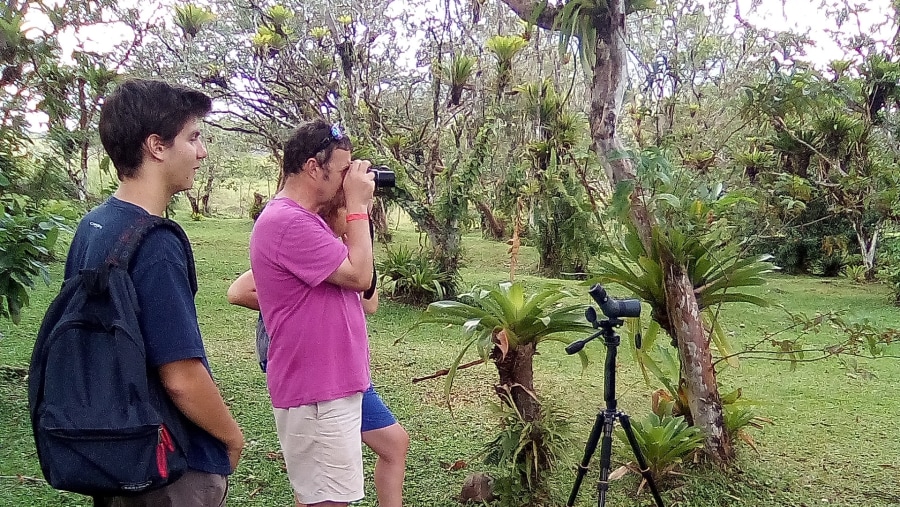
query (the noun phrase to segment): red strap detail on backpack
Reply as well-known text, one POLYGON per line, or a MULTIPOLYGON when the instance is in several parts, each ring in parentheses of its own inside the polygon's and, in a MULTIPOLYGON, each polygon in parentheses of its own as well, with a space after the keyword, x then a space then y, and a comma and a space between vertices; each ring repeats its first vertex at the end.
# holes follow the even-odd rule
POLYGON ((175 446, 170 434, 165 426, 161 424, 159 431, 159 441, 157 447, 156 454, 158 471, 162 479, 167 479, 169 475, 167 453, 175 451, 175 446))

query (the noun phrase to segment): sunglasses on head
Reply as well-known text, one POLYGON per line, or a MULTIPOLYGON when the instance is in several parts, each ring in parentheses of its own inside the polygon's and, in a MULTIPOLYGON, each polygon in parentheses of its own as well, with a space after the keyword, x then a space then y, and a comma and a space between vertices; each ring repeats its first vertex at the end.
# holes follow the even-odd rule
POLYGON ((345 136, 341 129, 341 128, 337 123, 331 125, 328 135, 321 143, 317 153, 322 151, 328 148, 332 142, 342 140, 345 136))

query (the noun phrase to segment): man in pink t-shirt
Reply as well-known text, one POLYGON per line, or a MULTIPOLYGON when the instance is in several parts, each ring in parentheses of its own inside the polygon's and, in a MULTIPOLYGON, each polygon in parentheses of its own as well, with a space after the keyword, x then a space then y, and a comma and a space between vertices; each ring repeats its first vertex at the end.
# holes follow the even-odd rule
POLYGON ((363 483, 360 426, 361 398, 370 383, 366 324, 358 293, 369 288, 373 274, 373 258, 367 212, 375 187, 369 161, 351 160, 349 139, 336 127, 319 120, 302 124, 285 144, 283 167, 283 187, 258 218, 250 238, 250 260, 264 323, 271 336, 268 358, 267 381, 275 413, 276 427, 294 492, 299 505, 344 506, 363 497, 363 483), (347 231, 342 242, 317 214, 342 191, 347 208, 347 231))

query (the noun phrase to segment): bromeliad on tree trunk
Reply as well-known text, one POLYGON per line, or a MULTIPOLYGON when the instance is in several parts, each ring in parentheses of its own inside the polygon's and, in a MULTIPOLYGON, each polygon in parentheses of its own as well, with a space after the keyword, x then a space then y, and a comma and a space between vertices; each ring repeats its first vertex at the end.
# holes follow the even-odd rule
MULTIPOLYGON (((468 351, 474 346, 483 360, 493 362, 498 371, 498 381, 494 389, 499 398, 503 417, 501 434, 489 448, 489 453, 496 453, 498 445, 508 451, 511 444, 515 452, 499 452, 512 461, 514 472, 511 477, 521 494, 539 496, 544 493, 544 472, 552 468, 555 457, 559 455, 559 432, 555 430, 561 423, 550 408, 542 406, 533 382, 533 361, 539 343, 550 340, 567 344, 571 342, 563 332, 589 332, 594 329, 584 318, 585 304, 563 306, 560 300, 573 295, 555 286, 529 296, 521 283, 505 282, 494 288, 475 288, 470 292, 459 296, 461 301, 441 301, 430 304, 416 325, 431 323, 460 326, 468 338, 448 371, 445 386, 445 394, 449 406, 449 394, 459 366, 468 351)), ((587 355, 583 351, 579 353, 583 366, 587 364, 587 355)))
MULTIPOLYGON (((541 411, 534 390, 532 363, 538 344, 546 340, 558 341, 568 344, 571 340, 560 334, 571 331, 588 332, 593 328, 584 318, 585 304, 562 306, 559 301, 573 295, 553 286, 533 295, 526 295, 523 284, 505 282, 494 288, 476 288, 459 296, 460 301, 441 301, 430 304, 416 325, 428 323, 447 324, 462 327, 468 338, 449 370, 445 386, 445 394, 449 402, 449 394, 456 376, 457 368, 473 345, 484 360, 490 359, 497 367, 499 380, 496 391, 504 402, 510 398, 526 420, 532 420, 541 411)), ((587 356, 581 352, 582 362, 586 364, 587 356)))

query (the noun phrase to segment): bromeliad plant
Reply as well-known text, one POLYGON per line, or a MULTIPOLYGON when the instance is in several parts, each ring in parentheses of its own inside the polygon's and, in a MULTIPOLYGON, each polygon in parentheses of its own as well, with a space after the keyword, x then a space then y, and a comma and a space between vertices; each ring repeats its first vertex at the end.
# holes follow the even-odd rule
MULTIPOLYGON (((485 362, 489 360, 495 364, 499 378, 494 390, 502 403, 513 410, 523 425, 540 429, 543 411, 533 383, 533 360, 538 344, 547 340, 572 343, 563 333, 592 331, 592 327, 584 318, 585 304, 563 306, 560 300, 573 295, 557 287, 549 287, 536 294, 526 294, 524 286, 520 283, 504 282, 493 288, 474 288, 471 292, 460 295, 458 301, 441 301, 430 304, 415 326, 427 323, 460 326, 468 338, 449 369, 445 385, 447 401, 461 361, 473 346, 485 362)), ((552 465, 551 460, 541 458, 534 462, 533 467, 519 461, 537 456, 555 456, 555 452, 545 447, 552 442, 539 431, 534 431, 527 435, 527 442, 517 444, 529 446, 532 450, 527 453, 513 453, 521 484, 533 491, 541 487, 543 475, 552 465)), ((587 356, 581 351, 580 356, 583 364, 587 364, 587 356)))
MULTIPOLYGON (((474 346, 482 359, 493 361, 498 370, 499 380, 496 391, 503 402, 510 398, 525 420, 534 420, 540 412, 533 385, 533 358, 539 343, 550 340, 567 344, 573 341, 560 334, 573 331, 588 332, 593 328, 584 318, 585 304, 562 306, 558 302, 572 294, 555 286, 546 288, 539 293, 528 295, 521 283, 503 282, 497 288, 475 287, 472 291, 460 295, 457 301, 439 301, 430 304, 415 326, 430 323, 460 326, 468 338, 450 368, 445 385, 445 396, 449 397, 458 367, 468 351, 474 346)), ((580 353, 583 364, 587 362, 586 354, 580 353)))
POLYGON ((396 249, 387 248, 385 257, 378 262, 377 270, 382 281, 383 291, 392 299, 407 304, 420 307, 433 301, 442 299, 455 288, 456 280, 448 273, 442 270, 436 261, 428 257, 427 253, 422 251, 416 251, 402 246, 396 249))
POLYGON ((550 493, 545 487, 546 483, 541 479, 545 472, 553 470, 555 466, 568 458, 573 436, 571 426, 569 422, 571 415, 553 406, 551 401, 541 400, 541 414, 538 420, 527 422, 510 402, 495 404, 491 407, 500 421, 500 428, 495 438, 485 446, 485 463, 505 467, 508 473, 495 477, 494 492, 499 498, 501 507, 511 507, 545 505, 550 493))
MULTIPOLYGON (((778 268, 770 262, 772 255, 745 256, 739 247, 729 216, 739 214, 742 205, 756 205, 755 201, 738 192, 726 193, 722 184, 695 185, 696 176, 672 165, 665 150, 651 149, 643 152, 626 154, 637 163, 643 188, 652 190, 652 194, 646 197, 648 209, 658 218, 647 248, 632 225, 612 244, 614 259, 600 259, 598 281, 604 283, 615 282, 630 290, 653 308, 652 317, 670 336, 674 336, 667 313, 661 257, 662 252, 670 253, 685 269, 712 340, 723 356, 728 356, 735 352, 726 345, 723 332, 716 319, 718 305, 726 303, 746 303, 768 307, 769 301, 742 289, 765 284, 765 276, 778 268)), ((614 214, 620 216, 627 214, 630 189, 626 184, 616 189, 612 209, 614 214)))
MULTIPOLYGON (((692 454, 703 447, 704 438, 699 428, 688 425, 683 416, 673 416, 669 414, 661 416, 651 413, 642 420, 631 421, 635 436, 644 457, 654 478, 660 478, 672 472, 679 463, 692 454)), ((622 428, 616 428, 616 435, 622 442, 627 443, 627 439, 622 428)))

